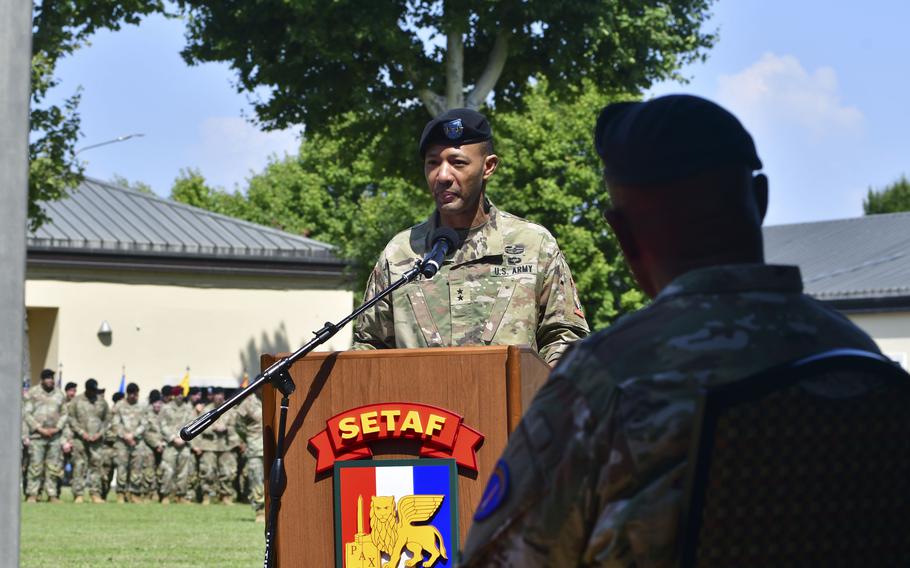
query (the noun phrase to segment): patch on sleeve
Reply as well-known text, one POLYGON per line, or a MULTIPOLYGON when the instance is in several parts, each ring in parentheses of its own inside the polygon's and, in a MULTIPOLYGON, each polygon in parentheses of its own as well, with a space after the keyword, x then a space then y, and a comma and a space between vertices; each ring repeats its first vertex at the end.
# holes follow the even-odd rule
POLYGON ((494 513, 504 502, 508 494, 510 482, 510 475, 508 465, 505 460, 500 459, 497 464, 487 483, 476 511, 473 518, 475 522, 483 521, 494 513))
POLYGON ((574 303, 574 314, 582 319, 586 319, 581 305, 576 286, 573 278, 571 281, 574 303))

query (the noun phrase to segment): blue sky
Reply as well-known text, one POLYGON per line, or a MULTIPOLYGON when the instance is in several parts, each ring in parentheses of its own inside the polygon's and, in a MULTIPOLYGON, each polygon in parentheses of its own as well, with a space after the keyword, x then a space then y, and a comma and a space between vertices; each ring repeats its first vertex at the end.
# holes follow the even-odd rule
MULTIPOLYGON (((910 86, 910 48, 904 39, 910 15, 910 2, 873 0, 861 4, 841 1, 723 0, 715 4, 710 27, 719 28, 720 40, 705 63, 694 64, 681 71, 692 80, 687 84, 657 84, 647 95, 686 92, 714 99, 738 115, 753 135, 772 185, 768 225, 862 215, 862 200, 869 186, 880 187, 910 172, 910 113, 906 108, 910 86)), ((116 174, 151 184, 156 192, 166 196, 181 167, 197 167, 214 184, 226 188, 243 187, 245 178, 264 167, 270 156, 296 152, 300 130, 263 133, 247 120, 251 113, 247 95, 235 92, 231 70, 221 63, 187 67, 178 54, 184 42, 182 22, 153 16, 137 27, 97 34, 90 45, 60 63, 61 95, 82 85, 83 147, 137 131, 145 137, 88 150, 81 155, 91 176, 106 179, 116 174)))

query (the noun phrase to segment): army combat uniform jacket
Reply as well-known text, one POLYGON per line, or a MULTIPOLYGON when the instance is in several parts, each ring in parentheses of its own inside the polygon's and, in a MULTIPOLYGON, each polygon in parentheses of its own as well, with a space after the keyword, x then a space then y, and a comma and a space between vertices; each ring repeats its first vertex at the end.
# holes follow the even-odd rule
POLYGON ((65 428, 68 419, 67 406, 64 393, 57 389, 48 392, 39 386, 30 390, 23 412, 23 420, 25 424, 23 435, 37 440, 42 438, 37 428, 56 428, 59 432, 52 437, 55 439, 61 437, 61 433, 65 428))
POLYGON ((790 361, 833 348, 855 348, 879 352, 872 339, 844 317, 802 293, 801 276, 797 267, 758 265, 734 265, 694 270, 672 281, 650 305, 580 343, 563 360, 535 398, 510 440, 498 466, 499 485, 487 489, 467 538, 463 566, 541 566, 676 567, 677 539, 686 460, 699 388, 733 381, 790 361))
MULTIPOLYGON (((501 211, 489 204, 489 221, 468 231, 460 248, 447 258, 432 280, 421 277, 397 290, 357 319, 354 336, 354 349, 527 344, 536 349, 547 362, 554 363, 571 343, 589 333, 569 268, 553 236, 543 227, 501 211)), ((384 249, 368 281, 364 301, 369 300, 411 268, 431 247, 430 239, 438 225, 438 216, 435 212, 428 220, 396 235, 384 249)))

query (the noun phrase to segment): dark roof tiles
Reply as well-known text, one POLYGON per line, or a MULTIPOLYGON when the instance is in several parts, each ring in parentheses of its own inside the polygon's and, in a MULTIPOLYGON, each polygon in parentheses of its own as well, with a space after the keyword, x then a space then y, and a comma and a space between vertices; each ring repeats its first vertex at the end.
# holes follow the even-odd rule
POLYGON ((839 220, 764 227, 765 256, 769 263, 798 265, 801 269, 806 292, 821 300, 860 300, 910 296, 910 212, 868 216, 839 220))
POLYGON ((153 254, 185 256, 220 256, 271 259, 276 258, 323 262, 339 262, 330 244, 222 215, 86 177, 82 184, 61 200, 42 203, 51 219, 28 237, 28 247, 85 252, 98 251, 131 254, 153 254))

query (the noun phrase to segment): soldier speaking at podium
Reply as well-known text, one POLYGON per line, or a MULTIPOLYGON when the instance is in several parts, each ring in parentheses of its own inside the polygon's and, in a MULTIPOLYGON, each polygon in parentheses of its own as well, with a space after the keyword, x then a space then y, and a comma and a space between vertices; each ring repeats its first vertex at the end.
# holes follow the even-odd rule
POLYGON ((437 208, 429 219, 396 235, 385 247, 367 283, 364 300, 369 300, 408 270, 431 249, 433 236, 440 227, 454 228, 461 242, 445 258, 436 275, 407 284, 357 318, 353 349, 405 348, 505 344, 525 344, 533 346, 548 363, 554 364, 571 343, 589 332, 568 265, 553 236, 543 227, 497 209, 486 196, 486 183, 496 170, 500 158, 494 153, 492 132, 485 116, 470 109, 453 109, 428 122, 420 138, 419 151, 424 161, 424 174, 437 208))

